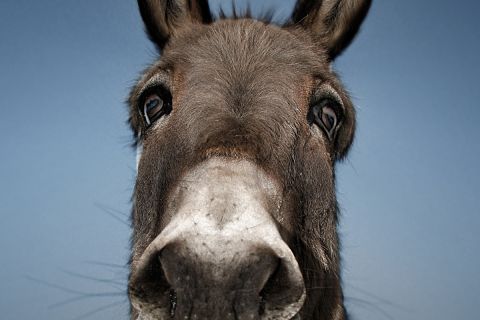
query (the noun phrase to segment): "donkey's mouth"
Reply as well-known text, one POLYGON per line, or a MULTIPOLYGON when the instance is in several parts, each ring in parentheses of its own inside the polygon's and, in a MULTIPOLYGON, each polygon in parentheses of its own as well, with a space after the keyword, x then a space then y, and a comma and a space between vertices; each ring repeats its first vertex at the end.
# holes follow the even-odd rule
POLYGON ((278 231, 277 223, 271 214, 275 209, 277 216, 281 201, 281 194, 275 182, 258 166, 246 160, 233 160, 222 158, 211 158, 190 171, 184 176, 169 198, 166 214, 168 222, 162 232, 147 248, 139 259, 133 262, 129 288, 132 305, 139 312, 138 320, 164 319, 232 320, 241 319, 292 319, 302 307, 305 297, 305 288, 302 275, 294 255, 278 231))

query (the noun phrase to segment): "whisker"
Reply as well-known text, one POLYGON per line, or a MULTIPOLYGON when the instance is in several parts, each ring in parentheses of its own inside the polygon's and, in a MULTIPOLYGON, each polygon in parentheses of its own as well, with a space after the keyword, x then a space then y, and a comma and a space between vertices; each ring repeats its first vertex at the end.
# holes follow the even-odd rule
POLYGON ((306 287, 306 290, 315 290, 330 289, 338 289, 338 287, 326 286, 316 286, 312 287, 306 287))
POLYGON ((350 297, 345 297, 345 300, 352 301, 358 305, 371 310, 376 311, 380 313, 385 317, 388 319, 393 320, 394 318, 390 315, 382 308, 369 301, 360 298, 350 297))
POLYGON ((389 306, 391 306, 404 311, 409 311, 408 309, 403 306, 396 304, 391 301, 378 296, 366 290, 356 286, 349 285, 349 287, 366 295, 378 301, 379 302, 389 306))
POLYGON ((67 270, 62 270, 62 272, 71 276, 78 278, 94 281, 94 282, 105 283, 113 285, 116 287, 118 286, 125 287, 127 283, 126 280, 123 282, 113 279, 103 279, 90 276, 77 273, 67 270))
POLYGON ((124 213, 117 210, 109 207, 105 205, 98 203, 94 203, 94 205, 102 211, 123 224, 130 228, 132 226, 131 225, 128 220, 129 216, 124 213), (126 220, 122 219, 126 217, 126 220))
POLYGON ((55 309, 72 303, 90 299, 97 298, 104 298, 122 296, 126 296, 125 292, 119 293, 121 292, 107 292, 103 293, 92 293, 86 294, 79 296, 74 297, 52 304, 47 307, 50 309, 55 309))
POLYGON ((35 278, 30 276, 26 276, 26 279, 33 281, 48 287, 53 288, 76 296, 61 302, 53 304, 48 308, 55 308, 59 306, 67 304, 74 301, 81 300, 89 298, 102 297, 107 297, 122 296, 126 295, 126 292, 122 291, 109 292, 93 293, 85 292, 77 290, 72 289, 62 286, 43 280, 35 278))
POLYGON ((68 293, 78 295, 84 295, 87 293, 76 290, 71 289, 52 283, 39 279, 30 276, 26 276, 26 279, 33 281, 48 287, 52 288, 68 293))
POLYGON ((107 310, 126 303, 126 300, 121 300, 123 301, 119 301, 100 307, 95 309, 89 312, 83 314, 77 317, 72 319, 73 320, 80 320, 85 319, 100 312, 107 310))
POLYGON ((128 265, 118 264, 108 263, 99 261, 87 260, 88 261, 84 261, 84 263, 92 265, 103 266, 118 269, 125 269, 127 272, 128 270, 128 265))

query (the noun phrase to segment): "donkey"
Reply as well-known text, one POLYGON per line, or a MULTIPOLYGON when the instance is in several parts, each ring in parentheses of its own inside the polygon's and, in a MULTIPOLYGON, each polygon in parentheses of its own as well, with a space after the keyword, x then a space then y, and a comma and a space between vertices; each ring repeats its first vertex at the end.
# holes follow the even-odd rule
POLYGON ((335 164, 345 157, 353 139, 355 127, 355 113, 351 100, 330 65, 353 40, 371 5, 371 0, 298 0, 290 20, 282 26, 265 19, 253 19, 250 14, 212 17, 207 0, 138 0, 139 9, 149 37, 157 47, 161 57, 146 70, 132 90, 129 99, 130 124, 139 150, 138 171, 133 198, 133 231, 128 290, 131 307, 131 319, 141 320, 164 319, 208 319, 212 320, 247 319, 347 319, 341 284, 339 246, 337 231, 338 211, 335 193, 335 164))

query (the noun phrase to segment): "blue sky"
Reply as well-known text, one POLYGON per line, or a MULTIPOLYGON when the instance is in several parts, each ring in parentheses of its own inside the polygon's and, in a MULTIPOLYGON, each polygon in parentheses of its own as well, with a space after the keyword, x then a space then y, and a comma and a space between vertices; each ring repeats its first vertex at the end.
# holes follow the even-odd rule
MULTIPOLYGON (((0 136, 2 147, 0 173, 0 244, 1 248, 0 289, 0 307, 3 319, 72 320, 87 315, 84 319, 127 319, 126 297, 122 294, 127 272, 123 266, 128 258, 130 228, 126 224, 135 174, 124 100, 139 71, 155 58, 155 51, 144 35, 135 0, 45 0, 41 1, 3 0, 0 4, 0 136), (93 281, 86 276, 111 281, 93 281), (61 289, 40 282, 66 287, 61 289)), ((480 300, 480 171, 478 167, 480 160, 480 91, 478 87, 480 46, 480 3, 476 1, 390 1, 376 0, 358 38, 334 65, 352 95, 358 111, 358 130, 355 144, 348 159, 338 167, 338 193, 343 215, 341 225, 347 305, 354 319, 446 319, 472 319, 477 317, 480 300)), ((254 9, 275 4, 281 17, 289 14, 294 0, 254 2, 254 9)), ((214 0, 211 7, 218 8, 219 0, 214 0)))

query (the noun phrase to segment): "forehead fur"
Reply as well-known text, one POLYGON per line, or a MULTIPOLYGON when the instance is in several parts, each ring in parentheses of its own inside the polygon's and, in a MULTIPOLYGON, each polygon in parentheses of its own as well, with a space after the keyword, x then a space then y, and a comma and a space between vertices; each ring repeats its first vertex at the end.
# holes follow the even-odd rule
MULTIPOLYGON (((163 58, 168 65, 170 60, 178 61, 183 58, 186 62, 194 60, 213 58, 217 61, 204 61, 209 62, 225 63, 233 62, 239 65, 247 66, 252 63, 258 63, 262 61, 266 64, 270 62, 274 62, 281 67, 295 66, 302 67, 306 70, 312 71, 312 67, 324 69, 327 64, 326 54, 321 49, 321 45, 315 45, 308 33, 300 29, 286 29, 278 26, 249 19, 241 19, 237 20, 229 19, 218 21, 210 25, 188 25, 175 36, 166 48, 163 58)), ((318 70, 320 72, 325 70, 318 70)))
MULTIPOLYGON (((248 91, 248 84, 255 86, 261 84, 264 91, 268 89, 269 82, 273 90, 279 91, 283 84, 292 86, 301 82, 307 83, 305 75, 314 81, 328 82, 344 96, 341 86, 335 75, 331 70, 326 51, 319 40, 300 27, 281 27, 276 25, 250 19, 227 19, 217 21, 209 25, 187 24, 173 37, 163 51, 162 57, 146 70, 138 83, 131 92, 130 103, 133 108, 141 91, 152 78, 157 76, 159 72, 170 75, 165 82, 169 86, 174 74, 185 77, 190 86, 199 81, 209 86, 208 91, 211 92, 231 87, 234 82, 240 83, 248 91)), ((140 120, 134 112, 131 119, 133 129, 138 128, 140 120)))

